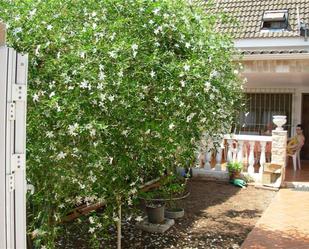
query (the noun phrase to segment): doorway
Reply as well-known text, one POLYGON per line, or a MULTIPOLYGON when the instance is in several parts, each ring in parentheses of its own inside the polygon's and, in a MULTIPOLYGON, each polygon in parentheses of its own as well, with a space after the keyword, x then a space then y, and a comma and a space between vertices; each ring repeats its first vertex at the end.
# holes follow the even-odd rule
POLYGON ((309 112, 309 93, 304 93, 306 94, 302 94, 302 117, 301 121, 304 128, 304 131, 303 131, 305 138, 305 143, 301 151, 301 159, 304 160, 309 160, 309 112))

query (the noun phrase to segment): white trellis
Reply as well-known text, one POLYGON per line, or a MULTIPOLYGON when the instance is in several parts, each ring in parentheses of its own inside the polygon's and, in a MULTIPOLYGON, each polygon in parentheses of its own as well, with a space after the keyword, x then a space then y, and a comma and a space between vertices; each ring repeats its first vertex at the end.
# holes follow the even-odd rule
POLYGON ((0 45, 0 178, 0 249, 22 249, 26 248, 26 182, 25 163, 26 133, 26 104, 27 70, 27 56, 19 54, 13 49, 0 45))

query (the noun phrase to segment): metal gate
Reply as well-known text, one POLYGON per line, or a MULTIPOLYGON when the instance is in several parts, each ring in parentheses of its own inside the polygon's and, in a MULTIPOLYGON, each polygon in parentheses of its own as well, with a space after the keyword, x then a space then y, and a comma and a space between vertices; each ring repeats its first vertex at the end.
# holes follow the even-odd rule
POLYGON ((26 249, 26 189, 25 166, 26 130, 26 105, 27 71, 27 56, 18 53, 14 50, 3 45, 0 49, 0 178, 0 249, 26 249))

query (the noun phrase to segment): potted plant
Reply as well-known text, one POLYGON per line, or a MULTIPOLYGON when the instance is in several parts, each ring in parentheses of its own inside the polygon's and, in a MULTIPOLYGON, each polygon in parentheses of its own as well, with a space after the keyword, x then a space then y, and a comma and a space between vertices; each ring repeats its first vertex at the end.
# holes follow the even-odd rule
POLYGON ((177 202, 182 199, 186 198, 189 194, 189 192, 186 192, 186 185, 187 179, 183 177, 176 175, 173 175, 169 176, 168 181, 163 187, 167 198, 166 202, 167 204, 165 210, 165 217, 173 219, 180 218, 184 216, 184 209, 178 206, 177 207, 177 202))
POLYGON ((231 162, 227 164, 227 167, 229 172, 230 180, 232 180, 240 178, 240 174, 243 168, 243 167, 242 163, 238 162, 231 162))
POLYGON ((163 222, 164 218, 168 218, 173 219, 182 217, 184 214, 184 210, 176 206, 175 203, 179 200, 186 198, 189 194, 189 192, 185 192, 185 188, 187 179, 183 177, 176 174, 171 174, 161 179, 159 186, 155 189, 150 190, 141 194, 140 199, 144 200, 146 213, 150 223, 158 224, 163 222))
POLYGON ((165 206, 165 199, 163 198, 164 194, 161 186, 161 182, 160 180, 159 185, 159 186, 153 189, 147 190, 147 192, 142 192, 139 197, 143 202, 145 207, 145 209, 147 216, 149 222, 155 224, 159 224, 163 222, 164 222, 165 216, 164 218, 165 206))

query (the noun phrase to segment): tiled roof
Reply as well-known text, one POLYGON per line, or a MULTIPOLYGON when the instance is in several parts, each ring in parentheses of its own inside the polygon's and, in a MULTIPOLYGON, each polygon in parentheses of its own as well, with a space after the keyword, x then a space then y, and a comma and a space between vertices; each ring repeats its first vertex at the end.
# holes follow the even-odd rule
POLYGON ((207 10, 216 12, 223 11, 234 17, 237 23, 219 24, 217 25, 218 30, 231 33, 235 39, 248 38, 256 38, 279 37, 295 37, 299 36, 297 24, 297 8, 298 6, 300 20, 305 23, 309 23, 309 0, 214 0, 214 6, 207 10), (288 17, 289 29, 286 31, 266 31, 261 32, 263 12, 267 10, 288 10, 288 17))

